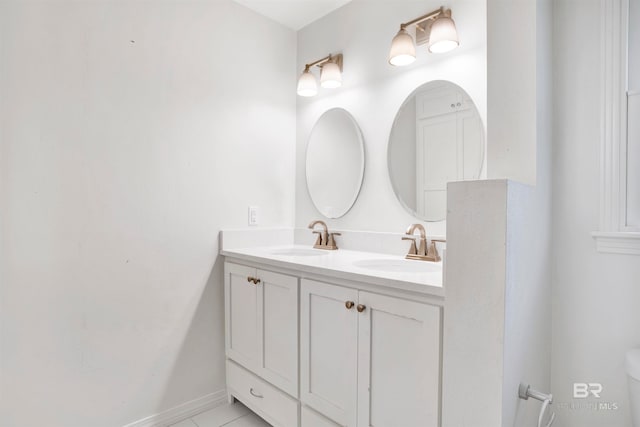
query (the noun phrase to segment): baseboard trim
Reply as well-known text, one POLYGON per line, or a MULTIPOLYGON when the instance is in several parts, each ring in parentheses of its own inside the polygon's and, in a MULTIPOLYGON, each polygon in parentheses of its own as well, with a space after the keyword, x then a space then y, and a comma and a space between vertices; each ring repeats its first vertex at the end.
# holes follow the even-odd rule
POLYGON ((126 425, 122 427, 166 427, 203 412, 222 405, 227 402, 227 391, 224 389, 203 396, 176 406, 167 410, 144 418, 126 425))

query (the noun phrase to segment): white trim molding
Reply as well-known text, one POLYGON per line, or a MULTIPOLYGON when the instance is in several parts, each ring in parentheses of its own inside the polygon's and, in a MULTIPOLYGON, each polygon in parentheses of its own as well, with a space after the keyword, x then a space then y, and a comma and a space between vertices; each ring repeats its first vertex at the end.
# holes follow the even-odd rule
POLYGON ((629 232, 626 228, 626 197, 627 153, 626 135, 627 127, 627 54, 628 32, 628 0, 601 0, 601 71, 602 75, 601 94, 601 133, 600 164, 600 216, 599 231, 592 233, 598 252, 640 254, 640 250, 630 249, 629 245, 640 247, 639 233, 629 232))
POLYGON ((596 241, 596 247, 599 252, 632 255, 640 255, 640 232, 593 232, 592 235, 596 241))
POLYGON ((627 65, 626 47, 627 41, 627 20, 628 0, 602 0, 601 45, 601 70, 602 74, 601 97, 601 130, 600 175, 601 179, 600 192, 600 231, 619 231, 624 223, 624 187, 626 163, 626 99, 625 95, 627 79, 626 71, 627 65))
POLYGON ((167 410, 144 418, 126 425, 123 427, 167 427, 198 414, 222 405, 227 402, 227 391, 224 389, 203 396, 176 406, 167 410))

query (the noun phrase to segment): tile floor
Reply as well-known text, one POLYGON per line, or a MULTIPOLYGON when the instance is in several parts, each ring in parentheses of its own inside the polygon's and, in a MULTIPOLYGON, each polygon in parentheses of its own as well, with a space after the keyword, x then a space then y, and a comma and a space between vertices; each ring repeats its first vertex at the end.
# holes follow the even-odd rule
POLYGON ((176 424, 170 427, 263 427, 270 427, 272 426, 260 418, 239 402, 232 404, 227 404, 202 413, 176 424))

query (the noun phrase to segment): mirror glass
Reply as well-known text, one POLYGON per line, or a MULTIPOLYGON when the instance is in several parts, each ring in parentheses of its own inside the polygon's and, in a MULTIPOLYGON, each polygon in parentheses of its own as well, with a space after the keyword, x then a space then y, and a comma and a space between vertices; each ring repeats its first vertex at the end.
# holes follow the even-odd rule
POLYGON ((308 191, 315 206, 322 215, 329 218, 339 218, 348 212, 357 198, 362 182, 364 170, 364 145, 361 132, 355 120, 345 109, 335 108, 327 111, 320 117, 313 128, 307 145, 306 162, 306 175, 308 191))
POLYGON ((484 132, 481 118, 472 100, 464 90, 451 82, 441 81, 433 81, 423 85, 413 92, 402 105, 396 116, 390 136, 388 148, 388 166, 391 182, 395 193, 401 203, 412 215, 425 221, 440 221, 446 219, 446 182, 478 179, 481 173, 484 156, 484 132))

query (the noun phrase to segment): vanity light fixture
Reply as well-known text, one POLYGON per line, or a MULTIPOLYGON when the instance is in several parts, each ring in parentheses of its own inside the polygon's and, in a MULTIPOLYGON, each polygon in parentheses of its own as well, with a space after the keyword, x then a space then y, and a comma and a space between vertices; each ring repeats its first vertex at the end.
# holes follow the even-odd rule
POLYGON ((400 29, 396 36, 393 38, 389 55, 389 64, 396 66, 401 66, 408 65, 415 61, 416 57, 416 44, 420 45, 427 44, 428 50, 432 53, 443 53, 455 49, 459 44, 458 37, 454 21, 451 17, 451 10, 443 7, 439 9, 400 25, 400 29), (412 25, 416 25, 416 43, 406 29, 412 25))
POLYGON ((303 72, 298 81, 297 91, 298 95, 308 97, 317 95, 318 90, 315 76, 311 72, 311 67, 316 66, 321 69, 320 76, 320 85, 324 88, 336 88, 342 86, 342 73, 343 54, 331 55, 331 54, 322 59, 306 64, 303 72))

